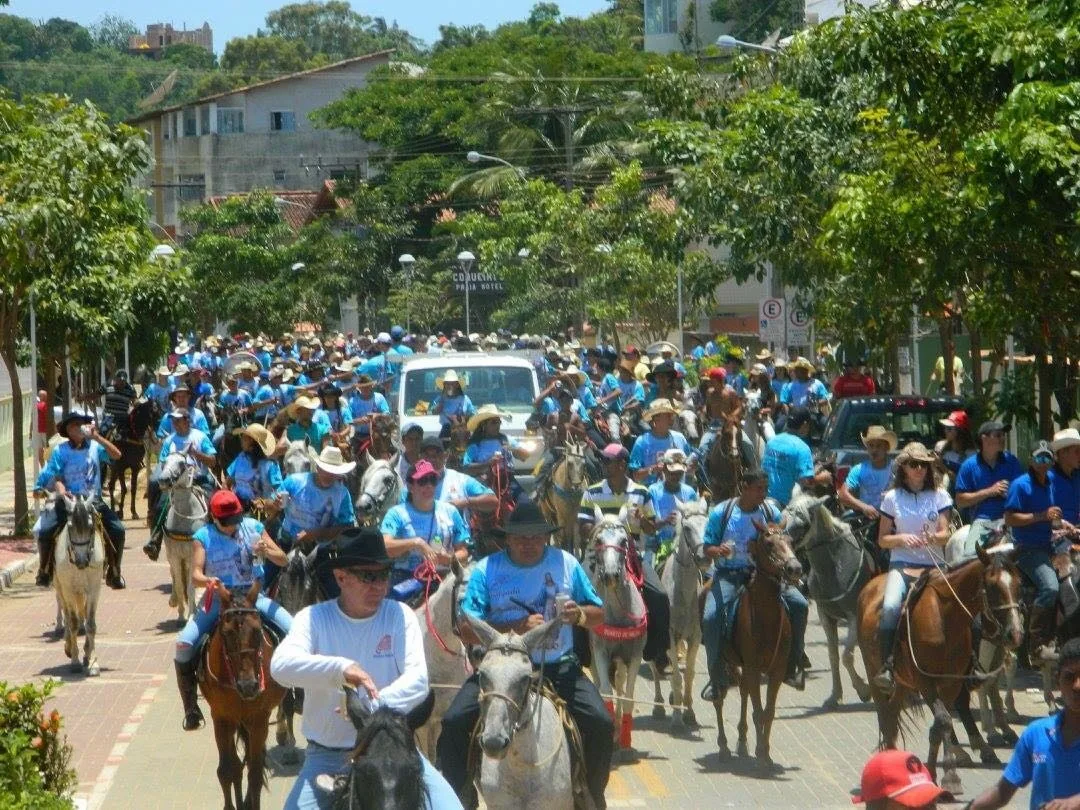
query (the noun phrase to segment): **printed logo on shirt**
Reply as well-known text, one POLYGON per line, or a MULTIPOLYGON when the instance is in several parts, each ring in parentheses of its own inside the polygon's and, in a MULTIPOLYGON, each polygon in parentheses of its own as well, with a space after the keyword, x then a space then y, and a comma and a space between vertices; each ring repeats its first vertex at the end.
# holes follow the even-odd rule
POLYGON ((1032 763, 1035 765, 1045 764, 1048 762, 1048 758, 1047 754, 1039 752, 1032 752, 1032 763))
POLYGON ((393 656, 393 648, 391 634, 384 634, 379 641, 374 651, 374 655, 377 657, 393 656))

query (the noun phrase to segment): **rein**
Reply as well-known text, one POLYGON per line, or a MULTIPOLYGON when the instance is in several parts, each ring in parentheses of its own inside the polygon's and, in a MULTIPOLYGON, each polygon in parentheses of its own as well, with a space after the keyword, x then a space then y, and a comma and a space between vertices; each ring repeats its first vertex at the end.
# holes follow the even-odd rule
MULTIPOLYGON (((644 579, 644 572, 641 559, 637 552, 636 546, 627 534, 627 544, 615 544, 598 542, 594 544, 594 551, 607 549, 614 550, 621 554, 624 560, 624 570, 629 580, 636 588, 641 589, 644 579)), ((619 626, 602 623, 594 626, 590 629, 603 640, 619 642, 638 639, 647 632, 648 622, 648 615, 646 610, 631 626, 619 626)))
MULTIPOLYGON (((433 585, 440 585, 443 579, 432 562, 425 560, 413 571, 413 578, 425 584, 425 599, 424 606, 426 623, 429 630, 443 652, 455 658, 460 657, 468 661, 467 654, 460 651, 454 651, 448 646, 435 625, 430 608, 430 597, 433 585)), ((457 585, 455 585, 452 600, 456 595, 457 585)), ((466 671, 469 666, 466 662, 466 671)))
MULTIPOLYGON (((266 669, 264 665, 264 651, 267 644, 271 644, 264 626, 260 624, 260 638, 262 642, 256 650, 249 648, 242 648, 236 652, 240 654, 255 652, 258 674, 259 694, 249 699, 254 701, 266 688, 266 669)), ((225 671, 225 681, 213 673, 208 655, 206 663, 206 672, 213 681, 239 692, 237 688, 235 671, 232 665, 231 656, 222 639, 222 655, 225 671)), ((222 619, 229 614, 258 613, 256 608, 234 608, 225 609, 221 614, 222 619)), ((208 589, 204 598, 204 610, 208 609, 213 597, 213 591, 208 589)), ((220 634, 219 627, 214 634, 220 634)), ((241 695, 241 699, 249 700, 245 698, 241 695)))

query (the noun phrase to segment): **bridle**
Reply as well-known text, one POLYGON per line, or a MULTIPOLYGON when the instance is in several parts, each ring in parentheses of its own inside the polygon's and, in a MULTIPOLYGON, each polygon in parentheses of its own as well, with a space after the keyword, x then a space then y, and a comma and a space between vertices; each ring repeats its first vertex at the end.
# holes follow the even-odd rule
MULTIPOLYGON (((512 735, 528 726, 534 714, 539 711, 540 699, 533 699, 531 710, 527 712, 530 694, 535 693, 535 697, 539 698, 539 692, 543 677, 543 663, 539 670, 530 674, 524 697, 520 703, 505 693, 480 688, 478 700, 482 711, 486 713, 486 706, 492 699, 498 699, 512 707, 518 715, 512 729, 512 735)), ((488 647, 487 655, 496 652, 506 655, 521 655, 531 664, 529 652, 520 637, 511 635, 501 642, 488 647)))
POLYGON ((682 512, 676 509, 678 524, 676 531, 679 541, 676 545, 674 555, 675 562, 682 568, 699 568, 695 548, 691 546, 685 527, 686 517, 682 512), (688 563, 682 559, 684 546, 685 546, 685 554, 690 557, 688 563))
MULTIPOLYGON (((245 647, 235 650, 230 650, 224 639, 224 630, 219 630, 222 634, 223 659, 226 679, 224 682, 213 673, 208 661, 206 671, 214 681, 221 683, 238 692, 242 700, 254 700, 266 690, 266 669, 264 665, 264 652, 267 640, 265 628, 262 624, 260 619, 259 637, 260 643, 257 649, 245 647), (258 674, 259 691, 255 696, 248 698, 239 693, 237 686, 236 673, 232 660, 234 655, 240 656, 255 653, 256 659, 255 663, 258 674)), ((222 610, 220 620, 224 621, 227 616, 238 614, 260 614, 255 607, 231 607, 222 610)), ((213 591, 208 589, 206 601, 213 600, 213 591)))

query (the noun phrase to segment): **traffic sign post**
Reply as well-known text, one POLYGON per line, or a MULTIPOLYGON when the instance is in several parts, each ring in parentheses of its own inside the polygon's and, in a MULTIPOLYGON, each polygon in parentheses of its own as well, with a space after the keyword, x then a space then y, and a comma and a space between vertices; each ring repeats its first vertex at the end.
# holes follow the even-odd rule
POLYGON ((762 343, 778 346, 784 346, 786 334, 786 321, 785 317, 786 303, 784 299, 770 297, 759 300, 758 314, 759 332, 759 338, 762 343))
POLYGON ((812 324, 809 315, 803 310, 793 307, 788 311, 787 324, 787 346, 792 347, 809 347, 811 343, 812 324))

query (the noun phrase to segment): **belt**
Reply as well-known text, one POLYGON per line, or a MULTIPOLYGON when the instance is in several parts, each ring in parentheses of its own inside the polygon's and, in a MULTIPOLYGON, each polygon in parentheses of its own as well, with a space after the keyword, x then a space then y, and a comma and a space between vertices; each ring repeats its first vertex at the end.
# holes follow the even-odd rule
POLYGON ((344 748, 326 746, 308 738, 307 744, 312 747, 323 750, 328 751, 342 753, 347 753, 353 751, 355 747, 342 747, 344 748))

